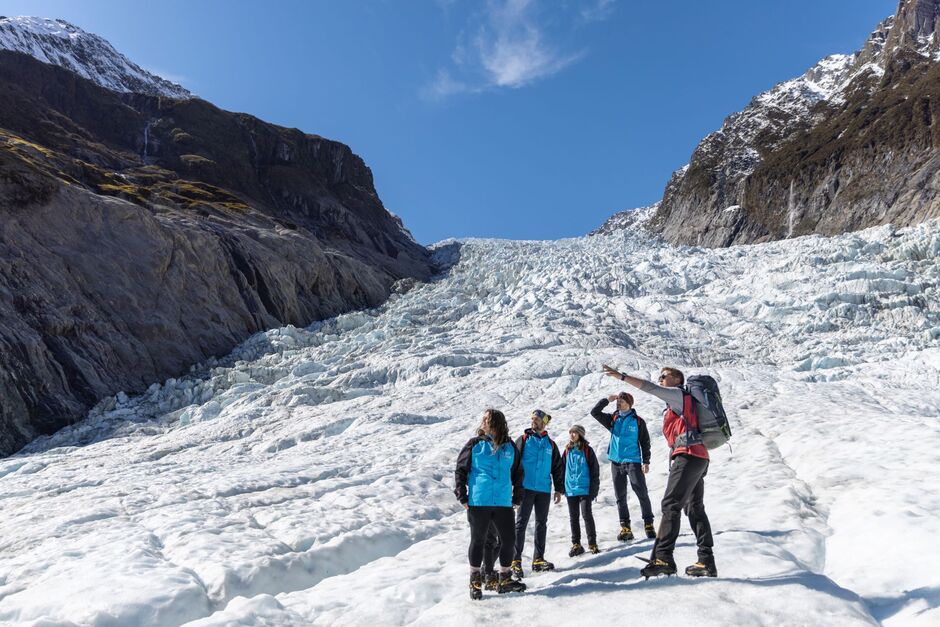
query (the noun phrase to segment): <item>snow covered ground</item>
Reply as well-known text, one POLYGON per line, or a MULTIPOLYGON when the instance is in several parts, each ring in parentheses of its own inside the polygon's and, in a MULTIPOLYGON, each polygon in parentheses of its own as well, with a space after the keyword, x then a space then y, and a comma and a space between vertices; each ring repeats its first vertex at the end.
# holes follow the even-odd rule
MULTIPOLYGON (((437 255, 456 264, 437 281, 402 290, 380 309, 346 315, 304 329, 284 328, 255 336, 228 357, 132 399, 120 394, 91 413, 87 420, 0 462, 0 623, 37 625, 462 624, 670 624, 940 624, 940 484, 935 473, 940 464, 940 226, 934 223, 900 231, 885 227, 830 239, 810 237, 758 246, 713 250, 675 248, 626 233, 553 242, 471 241, 441 245, 437 255), (717 581, 674 578, 643 581, 638 573, 651 542, 616 543, 617 519, 606 457, 607 434, 587 415, 595 401, 624 387, 599 373, 602 362, 650 378, 665 364, 718 376, 733 422, 733 449, 716 452, 706 483, 706 506, 716 533, 717 581), (558 570, 528 577, 529 592, 470 602, 467 592, 467 521, 452 494, 454 460, 488 406, 503 409, 517 435, 536 406, 553 413, 551 428, 561 439, 571 424, 583 423, 602 460, 602 487, 596 509, 602 554, 569 559, 567 511, 563 506, 552 509, 547 556, 558 570)), ((668 467, 657 400, 637 394, 638 410, 650 422, 654 453, 649 485, 657 504, 668 467)), ((695 560, 694 541, 686 525, 675 556, 681 568, 695 560)))

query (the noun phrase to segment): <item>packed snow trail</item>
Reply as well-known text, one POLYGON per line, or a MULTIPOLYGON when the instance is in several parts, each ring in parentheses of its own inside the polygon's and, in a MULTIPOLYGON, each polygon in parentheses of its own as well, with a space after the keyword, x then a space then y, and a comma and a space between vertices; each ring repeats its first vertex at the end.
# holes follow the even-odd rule
MULTIPOLYGON (((940 484, 931 479, 940 459, 940 227, 935 222, 897 232, 885 227, 830 239, 816 237, 720 250, 674 248, 630 233, 543 243, 475 240, 442 244, 436 254, 454 265, 433 283, 403 286, 384 306, 297 329, 290 327, 256 335, 230 355, 131 399, 122 394, 103 403, 83 421, 0 462, 0 622, 28 624, 424 624, 489 622, 528 623, 537 615, 557 624, 612 623, 661 624, 695 617, 698 624, 930 624, 940 621, 940 577, 934 540, 940 535, 940 484), (717 450, 707 478, 705 503, 716 535, 717 580, 667 579, 643 581, 638 573, 651 542, 616 543, 618 527, 606 451, 608 435, 587 413, 598 399, 626 387, 599 374, 602 362, 651 378, 663 364, 717 376, 732 418, 734 450, 717 450), (602 553, 570 559, 565 507, 551 509, 547 556, 559 570, 527 578, 529 592, 471 602, 467 592, 467 519, 452 494, 455 457, 490 405, 506 412, 513 434, 521 433, 536 406, 554 415, 549 431, 562 443, 571 424, 582 423, 602 462, 601 493, 594 507, 602 553)), ((654 453, 648 484, 656 513, 667 471, 667 448, 659 432, 661 403, 637 392, 637 410, 649 421, 654 453)), ((696 557, 687 523, 675 554, 681 569, 696 557)))

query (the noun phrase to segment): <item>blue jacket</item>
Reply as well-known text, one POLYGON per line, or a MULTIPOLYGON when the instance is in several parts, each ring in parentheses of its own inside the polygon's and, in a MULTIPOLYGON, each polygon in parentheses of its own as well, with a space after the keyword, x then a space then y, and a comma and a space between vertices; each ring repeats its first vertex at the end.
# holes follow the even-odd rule
POLYGON ((564 470, 561 458, 556 444, 545 432, 539 433, 527 428, 525 433, 516 440, 516 448, 521 452, 524 475, 523 487, 527 490, 546 493, 551 492, 553 482, 557 493, 563 491, 564 470))
POLYGON ((565 488, 564 492, 567 497, 588 496, 593 500, 597 496, 599 489, 599 464, 592 448, 588 445, 585 450, 569 445, 562 457, 565 470, 565 488))
POLYGON ((455 494, 459 502, 473 507, 484 506, 511 507, 515 504, 521 503, 523 474, 521 457, 512 441, 504 442, 495 452, 488 436, 479 436, 470 440, 459 454, 455 472, 455 494))
POLYGON ((650 463, 650 437, 645 421, 632 409, 625 414, 618 412, 611 414, 601 411, 610 402, 605 398, 598 402, 592 410, 591 415, 611 432, 611 437, 608 452, 608 458, 614 463, 650 463))

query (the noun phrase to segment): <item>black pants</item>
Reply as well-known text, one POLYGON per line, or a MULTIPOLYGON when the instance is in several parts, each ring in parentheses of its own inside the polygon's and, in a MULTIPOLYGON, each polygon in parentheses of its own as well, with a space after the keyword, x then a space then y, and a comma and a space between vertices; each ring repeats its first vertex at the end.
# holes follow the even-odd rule
POLYGON ((573 545, 581 542, 581 532, 579 514, 583 516, 585 523, 585 528, 589 544, 596 544, 596 532, 590 496, 585 495, 581 496, 567 497, 571 530, 571 537, 573 545))
POLYGON ((513 533, 513 507, 504 507, 470 506, 467 511, 467 515, 471 530, 471 537, 469 549, 469 561, 471 567, 478 568, 482 565, 484 554, 484 547, 491 524, 494 526, 500 542, 499 557, 500 565, 505 568, 509 567, 512 561, 513 533))
POLYGON ((652 523, 654 518, 645 477, 640 463, 619 463, 611 462, 611 469, 619 516, 621 525, 630 525, 631 519, 627 503, 627 484, 628 480, 639 501, 644 523, 652 523))
POLYGON ((551 498, 550 493, 525 490, 523 500, 515 520, 515 550, 514 559, 521 560, 525 539, 525 533, 533 508, 535 509, 535 547, 533 559, 544 559, 547 529, 547 521, 551 498))
POLYGON ((494 524, 491 522, 487 532, 484 548, 483 567, 484 573, 491 573, 495 572, 495 566, 501 545, 498 533, 494 524))
POLYGON ((662 518, 657 540, 653 549, 652 557, 671 562, 676 542, 679 535, 682 510, 686 513, 697 541, 699 562, 713 561, 713 539, 709 521, 704 508, 704 478, 707 473, 709 460, 685 455, 678 455, 673 459, 662 504, 662 518))

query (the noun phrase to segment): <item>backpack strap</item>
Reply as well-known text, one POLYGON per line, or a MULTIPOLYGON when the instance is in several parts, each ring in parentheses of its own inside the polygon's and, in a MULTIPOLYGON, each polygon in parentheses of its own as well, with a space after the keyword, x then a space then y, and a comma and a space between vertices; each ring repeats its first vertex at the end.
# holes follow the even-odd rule
POLYGON ((676 438, 672 450, 683 447, 688 448, 696 444, 702 444, 701 434, 698 428, 693 428, 688 417, 685 414, 688 407, 694 414, 694 400, 687 386, 682 386, 680 389, 683 395, 683 410, 678 414, 685 426, 685 433, 676 438))

